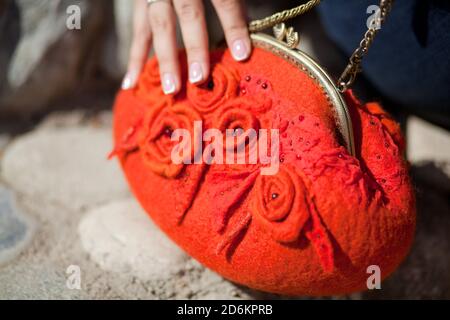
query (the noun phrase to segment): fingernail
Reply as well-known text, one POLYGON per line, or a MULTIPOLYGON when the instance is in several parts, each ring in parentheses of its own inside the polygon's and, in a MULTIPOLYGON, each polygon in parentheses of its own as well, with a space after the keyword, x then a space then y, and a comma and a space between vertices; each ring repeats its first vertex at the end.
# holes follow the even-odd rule
POLYGON ((232 55, 235 60, 240 61, 247 59, 250 53, 249 49, 244 40, 238 39, 233 42, 231 50, 232 55))
POLYGON ((125 76, 122 82, 121 88, 124 90, 128 90, 133 88, 135 86, 136 78, 135 73, 131 72, 128 72, 125 76))
POLYGON ((189 81, 193 84, 197 83, 203 80, 203 74, 202 69, 200 63, 196 62, 194 62, 190 65, 189 72, 189 81))
POLYGON ((169 73, 165 73, 162 78, 162 88, 164 92, 166 95, 171 94, 173 94, 176 90, 175 78, 174 78, 173 74, 169 73))

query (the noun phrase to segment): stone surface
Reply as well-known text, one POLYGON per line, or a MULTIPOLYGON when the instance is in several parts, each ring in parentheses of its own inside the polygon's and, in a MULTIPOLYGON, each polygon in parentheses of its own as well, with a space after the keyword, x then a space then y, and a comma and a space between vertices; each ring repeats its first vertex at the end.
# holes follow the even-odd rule
POLYGON ((112 127, 112 113, 110 110, 102 111, 92 114, 85 110, 73 110, 71 111, 59 111, 53 112, 48 115, 38 124, 37 129, 62 129, 72 127, 79 127, 88 126, 92 128, 99 128, 108 129, 112 127))
POLYGON ((40 111, 55 99, 63 96, 79 86, 79 82, 88 74, 98 62, 98 52, 101 48, 103 35, 109 20, 113 17, 112 9, 108 0, 89 1, 85 0, 63 0, 59 1, 47 0, 38 1, 28 0, 19 0, 15 1, 7 1, 8 9, 4 11, 0 18, 8 28, 4 29, 0 38, 9 39, 6 46, 0 47, 0 65, 4 60, 5 70, 0 73, 7 75, 0 99, 0 112, 20 114, 40 111), (67 13, 68 6, 79 6, 81 15, 81 30, 69 30, 66 24, 71 12, 67 13))
POLYGON ((417 117, 412 116, 408 118, 407 127, 407 137, 408 145, 407 152, 408 158, 412 163, 433 162, 441 166, 450 177, 450 134, 447 130, 443 129, 417 117))
POLYGON ((79 210, 94 205, 121 198, 128 195, 128 189, 116 161, 109 161, 105 158, 112 147, 110 130, 100 128, 84 127, 64 128, 66 129, 51 128, 32 132, 13 141, 3 156, 2 175, 6 182, 13 188, 26 195, 56 202, 74 210, 79 210))
POLYGON ((128 63, 130 50, 131 46, 133 29, 133 7, 129 0, 114 0, 115 25, 115 29, 117 37, 117 48, 116 52, 117 54, 118 66, 117 70, 123 75, 126 71, 128 63))
POLYGON ((51 299, 68 300, 86 298, 81 291, 75 290, 69 290, 66 286, 66 276, 63 270, 55 270, 52 265, 44 265, 23 264, 14 268, 10 268, 0 271, 0 299, 3 300, 24 300, 47 300, 51 299))
POLYGON ((0 2, 0 43, 2 44, 0 48, 0 96, 3 89, 4 89, 7 82, 7 72, 10 62, 19 38, 20 30, 19 11, 14 1, 15 0, 4 0, 0 2))
POLYGON ((0 134, 0 160, 6 147, 9 143, 11 139, 10 135, 6 134, 0 134))
POLYGON ((78 229, 82 245, 89 254, 103 269, 115 272, 132 274, 144 280, 167 280, 181 271, 188 257, 160 231, 151 221, 147 215, 134 200, 126 200, 118 202, 114 202, 86 213, 81 222, 78 229))
POLYGON ((26 216, 19 211, 16 205, 14 197, 12 193, 0 185, 0 265, 3 264, 16 257, 24 248, 28 244, 32 237, 34 229, 34 223, 26 216))

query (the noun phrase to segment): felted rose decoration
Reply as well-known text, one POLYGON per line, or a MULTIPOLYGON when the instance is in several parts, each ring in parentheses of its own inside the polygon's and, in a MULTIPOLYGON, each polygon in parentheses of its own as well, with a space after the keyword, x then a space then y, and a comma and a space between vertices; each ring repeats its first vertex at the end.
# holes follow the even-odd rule
POLYGON ((233 69, 228 69, 219 64, 215 64, 212 69, 212 78, 205 84, 201 86, 198 86, 194 84, 188 84, 187 93, 188 100, 196 110, 202 113, 209 113, 216 110, 227 101, 231 98, 236 97, 238 86, 238 80, 233 69))
POLYGON ((174 163, 172 159, 172 151, 177 143, 171 139, 173 131, 177 129, 182 129, 187 130, 193 137, 200 133, 195 133, 195 130, 200 131, 194 127, 194 123, 201 120, 201 116, 194 110, 183 104, 180 104, 168 107, 163 105, 157 108, 150 110, 145 117, 139 140, 139 146, 143 157, 149 168, 156 173, 169 178, 174 178, 179 175, 185 163, 192 163, 194 156, 194 147, 195 141, 191 140, 190 153, 184 155, 185 159, 183 159, 178 163, 174 163))
POLYGON ((255 219, 262 224, 276 241, 283 242, 291 242, 296 240, 309 217, 308 212, 309 212, 307 190, 299 176, 292 169, 284 168, 277 175, 271 176, 261 176, 256 180, 253 208, 255 219))

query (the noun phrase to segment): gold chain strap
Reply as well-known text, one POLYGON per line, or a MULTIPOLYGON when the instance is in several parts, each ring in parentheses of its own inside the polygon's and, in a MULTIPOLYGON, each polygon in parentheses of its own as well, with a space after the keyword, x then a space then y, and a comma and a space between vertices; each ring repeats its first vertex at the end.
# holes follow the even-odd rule
POLYGON ((270 27, 272 27, 278 24, 303 14, 310 10, 319 4, 321 0, 311 0, 306 3, 291 9, 282 11, 274 14, 268 17, 258 20, 251 21, 249 25, 249 32, 258 32, 270 27))
POLYGON ((341 76, 339 77, 338 84, 338 88, 342 93, 349 88, 354 82, 358 73, 362 71, 361 64, 363 58, 367 53, 369 49, 373 42, 376 35, 385 21, 392 8, 394 0, 381 0, 380 5, 380 11, 376 18, 372 23, 370 27, 366 32, 357 49, 354 51, 349 60, 349 62, 341 76))
MULTIPOLYGON (((337 85, 338 89, 342 92, 348 89, 354 82, 358 73, 361 72, 361 63, 363 58, 367 53, 372 43, 382 24, 386 19, 391 10, 394 0, 381 0, 379 7, 380 7, 380 12, 372 23, 370 27, 366 32, 358 47, 350 57, 349 62, 341 76, 339 78, 337 85)), ((321 0, 310 0, 308 2, 294 8, 276 13, 263 19, 251 21, 249 25, 250 32, 258 32, 270 27, 272 27, 303 14, 310 10, 319 4, 321 0)))

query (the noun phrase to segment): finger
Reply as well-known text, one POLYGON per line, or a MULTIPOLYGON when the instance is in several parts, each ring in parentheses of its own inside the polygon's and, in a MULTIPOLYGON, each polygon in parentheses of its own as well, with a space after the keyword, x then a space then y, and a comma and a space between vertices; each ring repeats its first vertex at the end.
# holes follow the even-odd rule
POLYGON ((138 77, 147 58, 150 46, 151 36, 151 31, 146 12, 146 7, 147 5, 145 0, 135 0, 134 9, 133 41, 131 46, 130 55, 127 72, 122 83, 122 89, 127 90, 133 88, 136 84, 138 77))
POLYGON ((200 83, 207 79, 209 71, 208 37, 202 0, 174 0, 175 9, 179 19, 183 38, 187 54, 189 69, 189 81, 192 83, 200 83))
POLYGON ((251 43, 247 26, 245 14, 241 0, 212 0, 214 6, 216 10, 223 27, 226 39, 234 59, 238 61, 246 60, 250 56, 251 50, 251 43))
POLYGON ((179 91, 180 87, 179 65, 178 58, 176 38, 176 18, 171 3, 168 1, 158 1, 149 5, 148 11, 153 37, 153 47, 158 60, 160 70, 162 87, 165 94, 174 94, 179 91))

